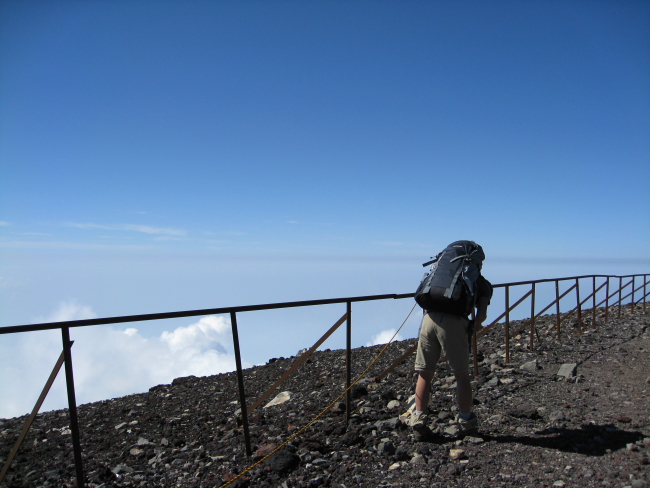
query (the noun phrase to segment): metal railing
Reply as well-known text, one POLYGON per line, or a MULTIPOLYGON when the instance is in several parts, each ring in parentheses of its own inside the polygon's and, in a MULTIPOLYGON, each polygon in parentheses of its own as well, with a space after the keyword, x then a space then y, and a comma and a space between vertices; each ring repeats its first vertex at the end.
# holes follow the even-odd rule
MULTIPOLYGON (((0 483, 6 474, 16 453, 50 388, 61 366, 65 364, 65 371, 71 434, 73 445, 77 485, 81 488, 85 486, 74 382, 69 328, 78 327, 223 314, 230 314, 244 437, 248 456, 252 455, 249 432, 248 415, 276 390, 333 332, 346 322, 346 388, 350 386, 351 376, 351 351, 352 303, 377 300, 412 298, 414 293, 407 293, 289 302, 139 315, 0 327, 0 335, 15 333, 61 329, 63 351, 35 407, 8 458, 0 475, 0 483), (296 361, 250 408, 246 407, 245 393, 236 314, 245 312, 333 304, 346 303, 346 312, 308 351, 299 357, 296 361)), ((582 333, 582 306, 591 299, 594 327, 596 323, 596 309, 605 304, 605 322, 611 307, 618 306, 618 318, 624 301, 629 298, 633 310, 636 304, 643 303, 643 312, 646 313, 646 299, 649 294, 647 288, 649 274, 620 276, 593 275, 498 284, 494 285, 494 289, 505 288, 505 311, 480 332, 473 337, 474 357, 474 373, 478 374, 476 347, 478 339, 504 319, 506 362, 510 361, 510 338, 519 334, 526 328, 530 326, 530 349, 534 349, 534 338, 537 333, 534 320, 555 305, 557 321, 546 333, 557 327, 557 339, 561 342, 561 323, 577 312, 578 333, 582 333), (510 334, 510 313, 530 296, 531 312, 527 322, 514 333, 510 334), (539 312, 535 311, 536 286, 542 283, 555 283, 555 300, 539 312), (575 289, 576 306, 562 316, 560 301, 575 289), (530 290, 510 306, 510 289, 530 285, 530 290), (580 283, 581 279, 591 279, 593 287, 591 294, 580 301, 580 283), (576 282, 560 295, 560 282, 576 282), (610 294, 610 282, 613 278, 619 280, 618 289, 610 294), (597 304, 596 294, 605 287, 605 298, 597 304), (636 288, 636 280, 643 278, 643 284, 636 288), (635 294, 642 289, 641 297, 635 300, 635 294), (606 280, 597 287, 597 278, 606 280), (631 285, 630 292, 623 296, 623 292, 631 285), (618 294, 618 298, 613 304, 609 301, 618 294), (630 281, 623 285, 623 279, 630 281)), ((413 346, 376 378, 378 382, 416 350, 413 346)), ((350 415, 350 397, 349 392, 346 396, 346 420, 350 415)))

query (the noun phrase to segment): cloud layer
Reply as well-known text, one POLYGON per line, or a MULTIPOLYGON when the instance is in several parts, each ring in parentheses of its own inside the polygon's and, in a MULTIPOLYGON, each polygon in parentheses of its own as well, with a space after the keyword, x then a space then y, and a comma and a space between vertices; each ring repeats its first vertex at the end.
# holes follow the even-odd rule
POLYGON ((188 232, 182 229, 164 228, 142 225, 128 224, 110 225, 106 225, 91 223, 69 223, 69 227, 74 227, 82 229, 96 229, 107 230, 130 231, 139 232, 154 235, 185 236, 188 232))
MULTIPOLYGON (((392 328, 380 332, 372 337, 371 341, 366 344, 368 347, 376 345, 388 343, 396 332, 396 328, 392 328)), ((400 341, 404 339, 398 333, 394 340, 400 341)))
MULTIPOLYGON (((144 391, 157 384, 170 383, 174 378, 191 375, 202 376, 235 370, 231 331, 229 321, 224 316, 207 316, 194 323, 164 332, 158 337, 145 337, 135 328, 120 329, 109 326, 84 327, 71 329, 71 338, 75 341, 72 352, 77 403, 81 404, 144 391)), ((61 336, 59 331, 20 334, 0 344, 0 374, 5 378, 0 385, 0 417, 11 417, 28 413, 33 407, 61 351, 61 336)), ((60 321, 93 318, 97 316, 90 307, 65 301, 44 321, 60 321)), ((63 371, 61 371, 41 411, 68 407, 63 371)))

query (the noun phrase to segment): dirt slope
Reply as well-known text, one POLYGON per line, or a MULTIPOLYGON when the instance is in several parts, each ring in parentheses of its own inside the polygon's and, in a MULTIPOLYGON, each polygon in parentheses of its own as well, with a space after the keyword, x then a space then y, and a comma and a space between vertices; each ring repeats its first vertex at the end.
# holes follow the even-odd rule
MULTIPOLYGON (((476 410, 480 421, 480 434, 462 439, 454 435, 449 422, 454 409, 454 385, 444 364, 438 371, 430 408, 436 436, 426 442, 415 442, 412 433, 397 420, 414 388, 413 356, 377 385, 371 380, 415 341, 395 342, 354 392, 351 424, 346 425, 344 412, 335 407, 276 455, 229 486, 294 487, 458 486, 462 487, 537 486, 647 486, 650 475, 650 316, 637 307, 634 313, 625 308, 620 319, 611 311, 607 325, 600 310, 595 330, 587 316, 582 337, 576 335, 576 324, 563 324, 563 344, 558 344, 555 331, 544 334, 555 322, 555 316, 545 316, 537 321, 541 343, 536 338, 534 351, 527 351, 528 335, 512 338, 510 364, 504 364, 503 326, 495 327, 479 344, 480 376, 475 379, 476 410), (557 376, 561 364, 576 363, 575 377, 557 376), (540 369, 524 370, 520 366, 536 360, 540 369), (450 456, 451 449, 462 449, 457 460, 450 456)), ((238 420, 238 397, 235 373, 199 378, 178 378, 170 385, 158 385, 146 393, 79 406, 79 415, 88 487, 218 487, 250 465, 238 420)), ((308 422, 337 396, 345 382, 345 352, 328 350, 314 354, 279 390, 294 393, 290 401, 254 412, 249 419, 253 448, 258 460, 308 422)), ((39 414, 2 487, 49 487, 74 486, 74 465, 66 410, 39 414)), ((297 358, 281 358, 245 371, 247 401, 250 406, 297 358)), ((0 420, 0 462, 5 460, 27 417, 0 420)), ((354 376, 366 368, 381 346, 353 350, 354 376)))

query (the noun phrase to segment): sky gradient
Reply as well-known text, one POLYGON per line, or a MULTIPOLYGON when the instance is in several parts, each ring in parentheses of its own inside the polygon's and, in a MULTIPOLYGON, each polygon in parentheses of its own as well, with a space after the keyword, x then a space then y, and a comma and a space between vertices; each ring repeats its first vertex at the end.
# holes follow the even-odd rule
MULTIPOLYGON (((62 317, 113 316, 272 302, 414 291, 423 272, 421 264, 451 241, 468 238, 480 242, 486 253, 485 274, 493 283, 594 273, 621 274, 650 272, 650 5, 646 2, 511 2, 203 2, 4 2, 0 9, 0 327, 62 317)), ((251 365, 307 347, 343 313, 336 308, 242 317, 243 357, 251 365)), ((162 333, 182 335, 183 327, 198 331, 185 346, 205 374, 226 368, 228 339, 219 319, 191 320, 112 329, 120 340, 153 341, 171 350, 162 333)), ((355 323, 355 345, 366 345, 399 325, 412 304, 363 306, 355 323)), ((50 365, 37 371, 0 361, 0 368, 15 368, 17 397, 28 382, 39 392, 50 365)), ((0 339, 0 351, 40 349, 46 342, 26 336, 0 339)), ((89 394, 81 400, 149 388, 142 383, 89 394)), ((0 417, 29 409, 0 407, 0 417)), ((416 319, 402 338, 417 334, 416 319)), ((46 349, 57 360, 56 340, 46 349)), ((122 371, 131 368, 126 354, 122 371)))

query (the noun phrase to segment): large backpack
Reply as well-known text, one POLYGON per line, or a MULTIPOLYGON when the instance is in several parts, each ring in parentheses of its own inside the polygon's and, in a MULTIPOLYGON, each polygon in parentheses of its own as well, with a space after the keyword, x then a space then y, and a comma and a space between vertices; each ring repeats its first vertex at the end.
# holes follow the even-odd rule
POLYGON ((425 266, 431 265, 431 269, 423 278, 415 294, 415 300, 424 310, 442 312, 467 317, 475 304, 477 283, 485 256, 481 246, 472 241, 456 241, 448 246, 432 260, 422 265, 425 266))

